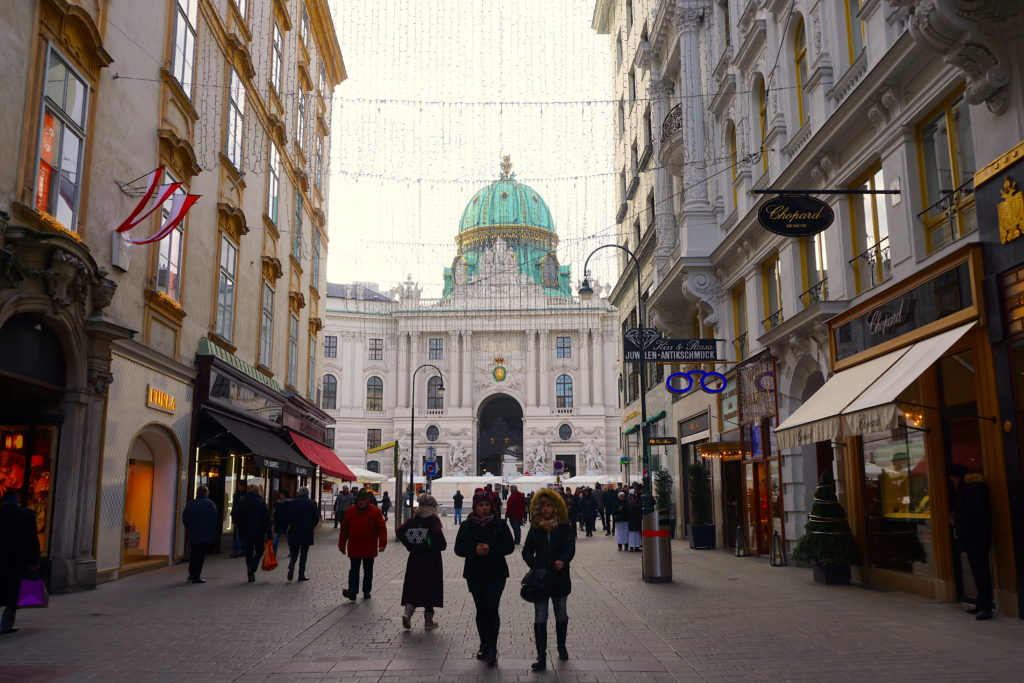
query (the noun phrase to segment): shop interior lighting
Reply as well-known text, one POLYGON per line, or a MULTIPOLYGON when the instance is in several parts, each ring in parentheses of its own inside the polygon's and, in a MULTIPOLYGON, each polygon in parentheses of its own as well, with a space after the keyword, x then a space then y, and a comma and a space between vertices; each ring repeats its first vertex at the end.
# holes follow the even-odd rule
POLYGON ((729 460, 738 460, 742 458, 744 454, 741 442, 713 442, 700 444, 696 448, 698 455, 708 458, 716 458, 724 461, 729 460))

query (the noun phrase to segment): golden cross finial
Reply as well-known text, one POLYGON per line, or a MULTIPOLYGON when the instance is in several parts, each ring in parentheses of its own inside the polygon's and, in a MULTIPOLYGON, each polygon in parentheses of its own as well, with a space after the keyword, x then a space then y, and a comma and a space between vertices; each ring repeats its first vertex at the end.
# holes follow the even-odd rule
POLYGON ((501 162, 500 166, 502 174, 502 178, 506 179, 510 178, 512 164, 510 159, 510 155, 504 155, 501 162))

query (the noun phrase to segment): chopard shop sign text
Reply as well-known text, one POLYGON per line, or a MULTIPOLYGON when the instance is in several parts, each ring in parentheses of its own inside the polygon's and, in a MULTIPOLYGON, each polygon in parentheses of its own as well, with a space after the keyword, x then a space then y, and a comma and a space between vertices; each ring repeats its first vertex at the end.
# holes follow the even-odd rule
POLYGON ((761 225, 770 231, 784 236, 793 237, 811 236, 827 229, 834 220, 834 213, 829 204, 807 195, 781 195, 765 202, 758 210, 758 219, 761 225))

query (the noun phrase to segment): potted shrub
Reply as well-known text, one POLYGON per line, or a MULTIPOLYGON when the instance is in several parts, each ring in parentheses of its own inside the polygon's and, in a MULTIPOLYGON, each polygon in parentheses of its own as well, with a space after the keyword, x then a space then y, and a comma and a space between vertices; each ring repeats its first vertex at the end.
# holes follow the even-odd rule
POLYGON ((689 481, 690 523, 690 544, 693 549, 715 549, 715 526, 713 522, 711 489, 709 473, 706 467, 702 463, 691 464, 687 469, 687 474, 689 481))
POLYGON ((853 537, 846 513, 836 496, 834 481, 830 470, 821 474, 814 496, 814 500, 804 534, 797 543, 792 556, 797 563, 813 565, 815 582, 830 585, 850 584, 851 573, 850 566, 861 562, 859 548, 853 537))
POLYGON ((654 474, 654 491, 656 506, 659 516, 659 528, 670 530, 671 537, 675 537, 675 517, 672 513, 673 507, 672 503, 673 493, 673 478, 667 470, 661 469, 654 474))

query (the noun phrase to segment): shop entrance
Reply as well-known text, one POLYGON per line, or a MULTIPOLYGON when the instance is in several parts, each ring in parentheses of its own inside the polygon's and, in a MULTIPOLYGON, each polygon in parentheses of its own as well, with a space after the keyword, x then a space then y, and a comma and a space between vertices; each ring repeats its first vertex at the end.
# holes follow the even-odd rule
POLYGON ((736 531, 742 526, 741 502, 743 495, 743 467, 739 459, 723 460, 721 464, 722 492, 722 502, 724 518, 723 538, 724 542, 723 549, 732 552, 736 545, 736 531))
POLYGON ((145 561, 164 559, 173 554, 173 542, 175 529, 178 468, 179 459, 175 442, 162 428, 150 427, 141 431, 134 441, 129 452, 123 520, 122 549, 122 566, 145 561))
POLYGON ((746 513, 749 551, 752 555, 761 555, 770 553, 770 539, 772 527, 772 511, 768 470, 768 463, 764 461, 746 463, 745 467, 746 471, 747 505, 746 513))

